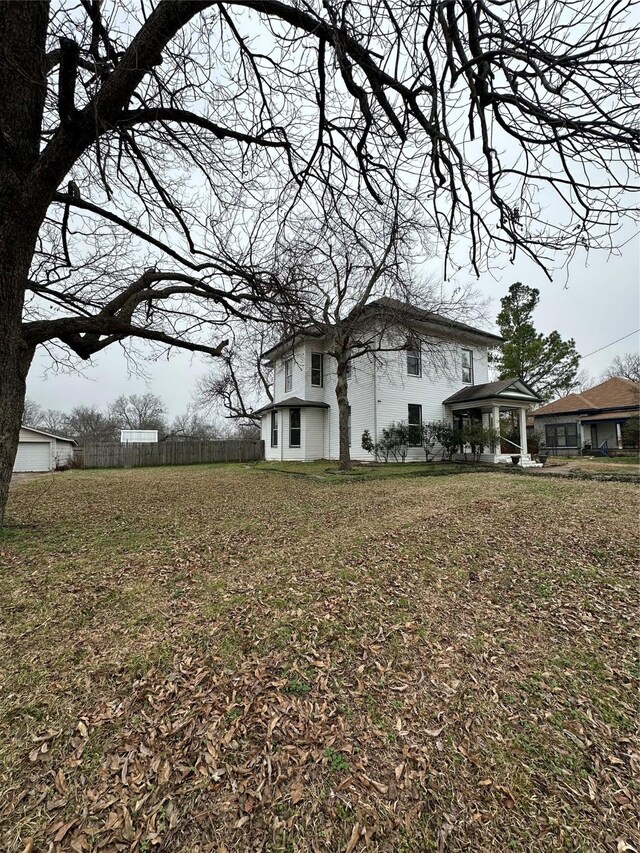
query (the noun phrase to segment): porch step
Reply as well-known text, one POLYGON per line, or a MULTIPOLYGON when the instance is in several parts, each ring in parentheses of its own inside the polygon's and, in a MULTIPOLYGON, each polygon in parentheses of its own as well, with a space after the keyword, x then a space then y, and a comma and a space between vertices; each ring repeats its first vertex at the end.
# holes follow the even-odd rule
MULTIPOLYGON (((543 467, 541 463, 532 460, 530 454, 526 454, 519 463, 519 467, 527 468, 536 467, 543 467)), ((500 454, 495 456, 494 461, 496 464, 513 465, 512 456, 509 454, 500 454)))

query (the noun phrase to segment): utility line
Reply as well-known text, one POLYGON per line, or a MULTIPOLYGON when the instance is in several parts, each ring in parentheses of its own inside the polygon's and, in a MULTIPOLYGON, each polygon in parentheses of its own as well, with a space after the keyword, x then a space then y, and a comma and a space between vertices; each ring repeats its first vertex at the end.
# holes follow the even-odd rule
POLYGON ((581 361, 582 360, 607 348, 631 336, 640 332, 640 329, 637 329, 632 332, 602 347, 591 352, 586 355, 581 357, 581 361))

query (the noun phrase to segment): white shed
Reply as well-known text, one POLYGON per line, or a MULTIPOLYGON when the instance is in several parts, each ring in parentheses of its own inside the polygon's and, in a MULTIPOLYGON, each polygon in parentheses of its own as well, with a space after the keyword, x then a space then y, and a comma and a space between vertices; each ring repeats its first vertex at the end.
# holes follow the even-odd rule
POLYGON ((22 426, 20 432, 18 448, 13 468, 13 472, 41 472, 53 470, 58 466, 69 464, 73 457, 73 449, 76 443, 73 439, 54 435, 36 428, 22 426))
POLYGON ((122 444, 131 443, 158 443, 158 429, 120 429, 120 440, 122 444))

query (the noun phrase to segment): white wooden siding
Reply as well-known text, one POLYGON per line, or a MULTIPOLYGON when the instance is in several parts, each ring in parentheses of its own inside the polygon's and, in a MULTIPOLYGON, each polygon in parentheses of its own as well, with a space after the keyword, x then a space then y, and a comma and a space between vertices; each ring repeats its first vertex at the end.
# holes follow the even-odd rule
MULTIPOLYGON (((423 421, 439 420, 445 417, 443 401, 462 388, 461 348, 472 349, 474 385, 488 382, 488 347, 472 340, 448 342, 434 339, 433 344, 424 344, 422 356, 422 375, 418 377, 406 375, 406 352, 402 351, 377 354, 375 367, 373 354, 354 359, 348 386, 349 401, 351 408, 351 455, 354 460, 370 460, 372 456, 361 448, 361 436, 368 429, 374 442, 381 437, 382 430, 393 421, 408 419, 408 404, 421 404, 423 421), (437 358, 430 357, 430 346, 437 346, 437 358)), ((321 455, 328 459, 337 459, 339 455, 338 413, 335 392, 336 377, 335 360, 325 353, 323 387, 311 386, 311 353, 323 351, 323 342, 316 339, 299 342, 293 353, 293 382, 291 391, 284 393, 284 357, 277 359, 274 366, 274 398, 278 403, 295 396, 306 400, 327 402, 329 410, 301 409, 301 448, 289 448, 288 412, 285 408, 279 412, 279 448, 270 448, 270 412, 262 420, 262 436, 265 441, 265 458, 270 459, 318 459, 320 431, 323 437, 321 455)), ((424 459, 424 451, 420 448, 410 448, 408 459, 424 459)))
POLYGON ((54 467, 70 464, 73 459, 73 442, 62 439, 55 439, 53 443, 53 455, 54 467))
POLYGON ((327 410, 320 408, 307 408, 301 410, 302 420, 302 430, 303 434, 302 443, 306 460, 311 460, 322 459, 324 455, 324 435, 325 413, 327 410))
POLYGON ((305 344, 303 343, 298 345, 286 355, 277 359, 274 368, 274 400, 279 402, 293 396, 304 398, 305 394, 305 344), (284 362, 289 358, 293 358, 292 371, 292 386, 291 390, 285 392, 285 385, 284 362))

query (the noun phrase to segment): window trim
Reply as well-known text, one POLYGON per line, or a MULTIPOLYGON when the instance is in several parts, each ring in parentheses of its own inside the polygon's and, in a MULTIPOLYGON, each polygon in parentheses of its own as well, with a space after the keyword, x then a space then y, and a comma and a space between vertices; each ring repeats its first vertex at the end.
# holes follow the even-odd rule
POLYGON ((421 348, 419 342, 417 346, 409 344, 406 350, 406 375, 419 378, 422 376, 422 369, 421 348), (417 361, 417 372, 411 372, 409 368, 409 363, 410 359, 417 361))
POLYGON ((278 422, 277 411, 273 410, 271 413, 270 434, 271 440, 270 445, 273 449, 278 447, 278 437, 279 427, 278 422))
POLYGON ((289 408, 289 448, 301 448, 301 410, 299 407, 289 408), (292 427, 292 413, 296 411, 298 418, 298 427, 292 427), (296 444, 292 443, 292 432, 298 431, 298 443, 296 444))
POLYGON ((461 380, 464 384, 473 385, 474 383, 474 353, 472 348, 461 348, 461 380), (464 363, 464 354, 469 353, 469 364, 467 367, 464 363), (468 380, 464 378, 466 370, 469 370, 469 374, 470 378, 468 380))
POLYGON ((324 385, 324 353, 315 351, 311 353, 311 386, 322 388, 324 385), (320 363, 318 368, 314 367, 314 358, 319 358, 320 363), (314 372, 319 372, 319 382, 314 382, 314 372))
POLYGON ((412 427, 419 427, 421 431, 423 421, 422 416, 422 404, 414 404, 408 403, 408 413, 407 418, 409 439, 408 444, 409 447, 422 447, 422 441, 413 442, 410 440, 412 427), (419 423, 412 423, 410 419, 410 412, 411 408, 417 408, 419 411, 419 423))
POLYGON ((284 360, 284 392, 286 393, 292 391, 293 387, 293 357, 289 357, 284 360))

